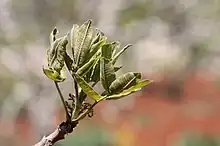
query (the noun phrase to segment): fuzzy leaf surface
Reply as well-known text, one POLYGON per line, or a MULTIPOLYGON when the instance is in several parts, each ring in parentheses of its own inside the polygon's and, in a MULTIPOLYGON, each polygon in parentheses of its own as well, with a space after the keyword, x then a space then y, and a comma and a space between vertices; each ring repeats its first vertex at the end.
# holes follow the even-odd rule
POLYGON ((82 77, 76 74, 75 75, 78 85, 80 86, 81 89, 82 87, 83 93, 84 91, 87 95, 88 96, 93 99, 93 100, 98 101, 103 97, 93 89, 82 77))
POLYGON ((136 84, 138 80, 139 79, 141 78, 141 74, 139 73, 130 72, 126 73, 122 75, 112 82, 112 83, 109 88, 111 94, 117 93, 120 92, 125 89, 129 88, 131 86, 136 84))
POLYGON ((100 77, 101 83, 104 89, 109 92, 109 88, 111 84, 116 78, 115 72, 114 69, 112 62, 102 57, 100 60, 100 77))
POLYGON ((77 66, 78 64, 78 67, 81 67, 86 59, 86 57, 90 49, 92 40, 93 38, 93 29, 91 25, 92 24, 91 20, 87 20, 82 26, 74 25, 72 30, 71 33, 71 42, 74 54, 74 59, 77 66))
MULTIPOLYGON (((60 38, 59 38, 52 42, 50 43, 52 43, 50 48, 47 52, 47 57, 48 65, 45 69, 44 67, 43 70, 46 76, 51 79, 56 81, 60 81, 60 82, 65 80, 65 78, 66 78, 64 73, 65 71, 64 65, 65 65, 66 50, 66 46, 68 42, 67 40, 67 36, 65 36, 60 38)), ((55 40, 55 35, 54 38, 55 40)))
POLYGON ((114 100, 119 99, 121 98, 129 95, 140 90, 144 87, 150 84, 151 82, 152 84, 152 80, 145 80, 138 82, 136 85, 132 86, 129 88, 124 90, 120 93, 111 95, 106 97, 106 100, 114 100))

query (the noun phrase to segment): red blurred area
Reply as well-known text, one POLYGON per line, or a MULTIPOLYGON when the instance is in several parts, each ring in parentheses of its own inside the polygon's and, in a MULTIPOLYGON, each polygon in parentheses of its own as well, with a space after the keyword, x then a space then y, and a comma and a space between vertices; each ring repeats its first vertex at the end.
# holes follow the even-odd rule
MULTIPOLYGON (((117 133, 122 127, 128 136, 127 141, 130 141, 130 145, 135 146, 170 146, 177 140, 181 138, 181 134, 185 132, 195 132, 203 134, 214 135, 220 134, 220 98, 220 91, 216 80, 210 74, 190 75, 182 77, 182 79, 178 78, 170 78, 169 75, 164 74, 162 75, 157 75, 149 78, 155 78, 155 82, 150 86, 145 88, 142 93, 135 97, 135 105, 133 109, 129 111, 121 111, 119 121, 112 126, 105 125, 104 121, 99 123, 111 130, 117 133), (134 121, 137 115, 149 116, 150 122, 141 125, 134 121), (133 139, 129 136, 132 135, 133 139)), ((98 123, 100 119, 97 114, 96 119, 98 123)), ((127 145, 126 144, 118 144, 121 146, 127 145)), ((96 109, 97 112, 99 109, 96 109)))
MULTIPOLYGON (((219 100, 220 93, 217 79, 208 74, 190 75, 179 78, 171 78, 167 73, 162 75, 156 75, 149 78, 154 78, 154 83, 137 94, 135 98, 135 103, 133 108, 129 110, 120 110, 117 122, 113 124, 109 124, 102 120, 101 111, 106 104, 112 101, 107 101, 99 105, 95 109, 95 116, 87 122, 92 122, 97 124, 108 131, 113 134, 116 146, 170 146, 177 140, 181 138, 181 134, 185 132, 196 132, 204 134, 216 135, 220 134, 220 98, 219 100), (146 117, 145 121, 141 122, 140 117, 146 117)), ((30 136, 31 130, 30 126, 26 120, 19 119, 16 126, 18 131, 22 131, 20 136, 24 139, 30 136)), ((64 115, 63 110, 58 110, 57 119, 53 124, 56 125, 64 119, 64 115)))

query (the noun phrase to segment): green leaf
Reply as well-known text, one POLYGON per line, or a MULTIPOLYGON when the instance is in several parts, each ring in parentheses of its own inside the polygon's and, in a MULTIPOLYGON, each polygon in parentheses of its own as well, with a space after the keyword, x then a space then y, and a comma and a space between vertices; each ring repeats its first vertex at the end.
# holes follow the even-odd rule
POLYGON ((92 45, 91 49, 89 53, 89 58, 91 58, 94 54, 98 52, 105 43, 107 38, 105 37, 103 37, 100 41, 92 45))
POLYGON ((78 25, 74 25, 73 30, 71 32, 72 36, 71 41, 72 47, 74 50, 74 59, 77 66, 81 67, 86 59, 86 56, 89 51, 91 46, 91 42, 93 38, 93 30, 91 26, 92 21, 91 20, 87 20, 83 25, 79 27, 78 25))
POLYGON ((63 38, 59 38, 57 39, 53 42, 52 42, 51 46, 47 51, 47 56, 48 66, 51 66, 53 63, 56 57, 58 46, 62 39, 63 38))
POLYGON ((43 71, 46 76, 50 79, 58 82, 63 82, 66 78, 64 73, 62 72, 60 73, 62 74, 60 74, 54 70, 43 68, 43 71))
POLYGON ((101 49, 102 53, 102 57, 103 57, 109 60, 112 59, 112 55, 113 51, 112 44, 108 43, 109 44, 106 44, 102 46, 102 51, 101 49))
POLYGON ((51 48, 47 51, 48 63, 48 67, 53 68, 58 72, 61 70, 64 65, 64 57, 66 53, 66 46, 68 42, 67 40, 67 36, 65 36, 55 40, 52 44, 51 48))
POLYGON ((52 31, 50 35, 50 44, 51 46, 56 39, 56 36, 58 32, 58 29, 55 27, 52 31))
POLYGON ((112 82, 112 83, 109 88, 109 90, 111 94, 118 93, 136 84, 138 80, 136 80, 141 78, 141 74, 139 73, 129 72, 127 73, 122 75, 112 82))
POLYGON ((114 42, 112 42, 112 47, 113 49, 112 56, 115 56, 117 51, 120 47, 120 42, 116 41, 114 42))
POLYGON ((95 44, 100 41, 101 37, 101 33, 99 31, 92 40, 92 44, 91 42, 92 45, 95 44))
POLYGON ((93 89, 83 78, 76 74, 74 74, 76 78, 78 85, 82 88, 83 92, 84 92, 91 98, 96 101, 100 101, 98 100, 102 99, 102 96, 94 90, 93 89))
POLYGON ((88 73, 93 66, 98 62, 101 56, 100 55, 98 56, 94 56, 88 61, 90 62, 88 62, 82 66, 82 67, 77 70, 76 74, 80 75, 78 76, 83 76, 88 73))
POLYGON ((69 71, 71 71, 75 72, 74 64, 73 61, 70 56, 66 53, 65 54, 64 59, 67 67, 69 71))
POLYGON ((51 80, 56 80, 63 81, 63 80, 65 77, 66 76, 61 74, 66 71, 65 70, 64 66, 65 64, 66 50, 66 46, 68 42, 67 40, 67 36, 65 36, 60 38, 59 38, 52 42, 51 47, 47 52, 48 68, 44 68, 44 72, 48 78, 53 79, 51 80))
POLYGON ((100 60, 95 64, 97 65, 93 66, 92 73, 91 74, 90 81, 97 83, 99 80, 100 82, 100 60))
POLYGON ((152 84, 152 80, 144 80, 137 83, 137 84, 129 88, 122 91, 121 93, 112 95, 105 97, 107 100, 114 100, 119 99, 123 97, 127 96, 132 93, 136 92, 140 90, 144 87, 150 84, 151 82, 152 84))
POLYGON ((113 56, 112 63, 115 64, 117 60, 120 56, 121 55, 131 46, 133 45, 129 44, 127 45, 120 51, 115 55, 113 56))
POLYGON ((78 29, 79 31, 79 26, 76 24, 74 24, 70 32, 70 46, 72 51, 72 55, 74 63, 76 63, 75 55, 74 48, 74 34, 77 33, 78 29))
POLYGON ((101 83, 104 89, 108 91, 109 93, 109 87, 111 84, 116 78, 116 77, 113 65, 112 66, 112 62, 102 57, 100 60, 100 75, 101 83))

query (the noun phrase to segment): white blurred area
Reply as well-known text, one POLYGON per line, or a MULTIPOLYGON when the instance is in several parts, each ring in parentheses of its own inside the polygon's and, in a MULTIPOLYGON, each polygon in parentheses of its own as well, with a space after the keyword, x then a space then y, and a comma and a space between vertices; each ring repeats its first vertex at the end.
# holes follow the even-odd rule
MULTIPOLYGON (((197 73, 203 72, 208 73, 218 79, 220 75, 220 51, 219 47, 220 43, 220 21, 219 16, 220 4, 220 0, 171 0, 169 1, 163 0, 70 0, 0 0, 0 116, 0 143, 13 146, 16 142, 11 142, 9 137, 17 137, 16 127, 20 114, 27 120, 31 130, 34 134, 27 143, 18 143, 25 145, 32 143, 52 131, 63 117, 58 117, 57 115, 62 107, 53 83, 43 75, 42 68, 46 60, 46 50, 49 45, 49 41, 48 36, 53 27, 57 26, 62 35, 70 29, 73 23, 81 24, 88 19, 92 19, 95 26, 104 32, 111 40, 115 39, 122 42, 121 47, 128 43, 134 44, 125 54, 119 62, 125 66, 120 73, 128 71, 136 71, 141 72, 149 77, 155 74, 170 72, 186 73, 189 69, 197 73), (199 47, 196 51, 192 50, 194 45, 199 47), (26 112, 22 113, 22 109, 28 110, 26 112)), ((136 101, 134 97, 142 93, 137 93, 130 97, 118 101, 106 102, 99 113, 103 121, 110 125, 117 124, 121 111, 125 110, 130 111, 135 108, 136 101)), ((69 81, 61 85, 66 97, 72 89, 72 83, 69 81)), ((14 141, 19 141, 18 138, 14 141)))

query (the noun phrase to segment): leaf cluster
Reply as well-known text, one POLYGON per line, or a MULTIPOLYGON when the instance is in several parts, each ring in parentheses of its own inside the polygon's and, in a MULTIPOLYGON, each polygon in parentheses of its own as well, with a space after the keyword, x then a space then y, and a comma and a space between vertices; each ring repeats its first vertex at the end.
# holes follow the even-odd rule
POLYGON ((50 47, 47 51, 47 59, 48 63, 46 67, 43 68, 44 73, 48 78, 52 80, 57 84, 66 80, 66 71, 68 71, 72 77, 74 85, 75 92, 69 94, 69 99, 70 103, 63 99, 62 94, 61 96, 66 112, 67 116, 67 120, 80 120, 87 116, 92 116, 93 112, 93 107, 101 101, 106 100, 110 100, 119 99, 137 91, 141 89, 152 82, 151 80, 141 80, 141 73, 135 72, 129 72, 117 77, 116 72, 123 67, 115 65, 118 59, 131 45, 127 45, 120 50, 120 42, 117 41, 109 42, 103 32, 97 29, 92 26, 92 21, 88 20, 80 26, 76 24, 74 24, 71 30, 64 36, 57 38, 58 29, 56 28, 53 29, 50 35, 50 47), (99 93, 94 90, 94 86, 100 81, 104 91, 105 92, 99 93), (93 104, 85 102, 87 97, 90 97, 94 102, 93 104), (68 43, 70 43, 71 54, 70 52, 68 55, 67 51, 68 43))

